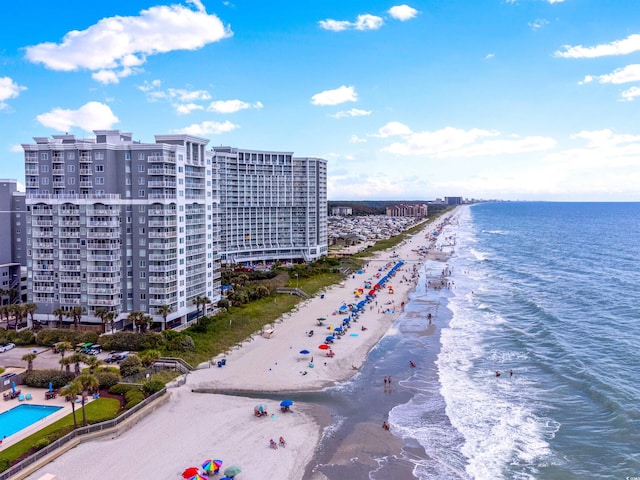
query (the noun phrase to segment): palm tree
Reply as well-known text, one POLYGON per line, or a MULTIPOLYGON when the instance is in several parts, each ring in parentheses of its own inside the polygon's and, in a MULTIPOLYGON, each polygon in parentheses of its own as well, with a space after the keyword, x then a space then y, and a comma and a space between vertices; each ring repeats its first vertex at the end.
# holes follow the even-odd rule
POLYGON ((25 306, 24 307, 26 314, 30 316, 31 320, 31 327, 33 327, 34 323, 34 315, 37 310, 37 305, 34 303, 27 303, 23 305, 25 306))
POLYGON ((73 320, 75 330, 79 327, 81 320, 82 316, 85 312, 85 311, 84 307, 80 306, 75 306, 72 308, 66 313, 67 317, 72 318, 73 320))
POLYGON ((58 328, 62 328, 63 318, 66 316, 67 312, 63 309, 60 307, 52 311, 52 314, 58 318, 59 323, 58 328))
POLYGON ((163 330, 167 330, 167 318, 170 313, 172 313, 172 309, 171 305, 165 305, 167 304, 159 306, 156 310, 157 314, 162 316, 163 318, 163 330))
POLYGON ((89 372, 90 374, 94 374, 94 370, 100 365, 104 362, 101 360, 96 356, 91 355, 87 355, 83 360, 83 361, 89 368, 89 372))
POLYGON ((74 353, 70 358, 69 356, 70 362, 75 364, 74 370, 75 376, 80 375, 81 371, 80 367, 80 363, 84 363, 85 361, 86 355, 85 355, 81 353, 74 353))
POLYGON ((70 342, 66 341, 62 341, 64 342, 58 342, 56 345, 57 350, 61 353, 61 358, 64 358, 67 350, 73 350, 73 346, 70 342))
POLYGON ((134 310, 129 313, 127 317, 127 320, 133 324, 134 332, 138 326, 139 318, 144 315, 143 312, 137 311, 134 310))
POLYGON ((83 425, 86 426, 87 424, 85 412, 85 403, 86 395, 90 392, 96 390, 99 386, 99 381, 94 375, 90 374, 81 374, 76 380, 81 387, 82 408, 83 418, 83 425))
POLYGON ((70 367, 73 362, 74 364, 74 360, 73 356, 70 357, 63 357, 59 362, 61 366, 61 371, 64 366, 66 374, 68 374, 72 373, 71 372, 70 367))
POLYGON ((70 397, 72 406, 72 411, 74 424, 74 428, 77 428, 77 423, 75 411, 75 399, 78 394, 82 393, 83 389, 81 385, 77 381, 73 381, 63 388, 61 389, 60 394, 66 397, 70 397))
POLYGON ((101 333, 106 333, 106 325, 112 322, 115 318, 115 312, 108 310, 104 308, 98 308, 94 313, 96 317, 100 318, 103 328, 103 332, 101 333))
POLYGON ((28 353, 22 356, 22 360, 27 362, 28 364, 27 371, 30 372, 33 370, 33 361, 39 356, 35 353, 28 353))
POLYGON ((10 329, 9 328, 9 320, 11 313, 10 306, 8 305, 4 305, 0 306, 0 316, 5 316, 6 320, 6 330, 10 329))
POLYGON ((200 317, 200 305, 204 306, 203 307, 203 311, 202 314, 204 315, 205 310, 204 307, 212 302, 211 301, 207 296, 198 296, 194 298, 194 303, 195 303, 197 307, 198 314, 200 317))
POLYGON ((145 367, 148 367, 152 365, 154 361, 158 360, 161 356, 161 352, 157 350, 146 350, 139 353, 138 356, 145 367))

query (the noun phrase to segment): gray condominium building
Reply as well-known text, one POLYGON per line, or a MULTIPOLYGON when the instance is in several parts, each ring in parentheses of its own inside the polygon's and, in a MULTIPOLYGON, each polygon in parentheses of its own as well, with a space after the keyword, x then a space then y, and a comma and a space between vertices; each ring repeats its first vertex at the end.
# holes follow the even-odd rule
POLYGON ((327 254, 327 165, 324 159, 294 157, 292 153, 241 149, 229 147, 214 147, 213 151, 220 174, 220 208, 221 252, 222 262, 228 264, 265 264, 275 260, 282 262, 313 261, 327 254))
POLYGON ((96 138, 80 139, 71 134, 34 138, 36 144, 24 144, 26 192, 25 242, 28 299, 37 305, 36 320, 53 322, 58 319, 52 312, 80 306, 85 310, 83 323, 100 323, 99 311, 108 310, 117 313, 116 328, 126 328, 130 311, 143 311, 162 323, 161 306, 170 306, 172 312, 168 317, 169 326, 183 323, 196 315, 198 298, 207 297, 215 304, 220 298, 221 263, 267 263, 273 261, 312 261, 327 253, 327 217, 326 160, 314 158, 295 158, 291 153, 258 151, 223 147, 205 150, 209 140, 188 135, 155 135, 155 143, 134 142, 132 134, 113 130, 94 131, 96 138))
POLYGON ((26 216, 25 193, 18 191, 17 180, 0 179, 0 229, 5 237, 5 242, 0 250, 0 304, 6 304, 20 300, 22 296, 21 275, 22 268, 26 266, 26 216))
POLYGON ((30 301, 37 304, 36 320, 53 322, 56 309, 69 310, 78 305, 86 310, 82 321, 99 323, 98 310, 115 311, 118 315, 117 328, 124 327, 128 313, 135 310, 145 312, 161 323, 160 306, 169 306, 173 312, 167 317, 169 322, 181 323, 196 311, 195 298, 207 296, 213 303, 219 298, 220 270, 218 246, 219 232, 217 228, 218 200, 211 186, 217 174, 205 149, 209 140, 185 135, 157 135, 155 144, 133 141, 131 134, 110 130, 95 131, 96 139, 78 139, 71 135, 34 138, 36 144, 24 144, 26 181, 28 294, 30 301))

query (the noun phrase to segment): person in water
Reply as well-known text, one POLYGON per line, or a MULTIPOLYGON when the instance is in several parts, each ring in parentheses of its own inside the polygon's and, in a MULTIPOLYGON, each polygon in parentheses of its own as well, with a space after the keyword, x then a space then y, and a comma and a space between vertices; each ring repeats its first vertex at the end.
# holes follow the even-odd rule
POLYGON ((495 375, 496 377, 500 377, 501 375, 500 371, 498 370, 496 370, 495 375))

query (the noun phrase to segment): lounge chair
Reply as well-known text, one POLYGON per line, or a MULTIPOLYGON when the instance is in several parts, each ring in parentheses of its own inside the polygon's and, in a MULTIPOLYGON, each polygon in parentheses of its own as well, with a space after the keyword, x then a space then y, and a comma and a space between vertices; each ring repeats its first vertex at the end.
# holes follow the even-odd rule
POLYGON ((25 399, 24 395, 23 394, 19 394, 18 399, 20 401, 24 401, 25 399))
POLYGON ((32 400, 32 396, 29 392, 27 395, 26 393, 25 399, 28 400, 32 400))

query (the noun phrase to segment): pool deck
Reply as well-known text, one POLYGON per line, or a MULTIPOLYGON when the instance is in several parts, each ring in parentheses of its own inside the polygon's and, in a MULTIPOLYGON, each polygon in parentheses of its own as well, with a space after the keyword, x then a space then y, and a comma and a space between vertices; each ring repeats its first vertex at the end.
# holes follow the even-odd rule
MULTIPOLYGON (((51 424, 67 415, 72 413, 71 403, 65 400, 64 396, 59 395, 55 398, 46 400, 45 395, 48 391, 48 389, 28 387, 24 385, 20 385, 15 388, 19 389, 24 396, 31 394, 32 399, 21 401, 17 398, 9 400, 0 400, 0 413, 7 411, 19 405, 24 404, 48 406, 57 406, 63 408, 52 414, 17 432, 3 439, 2 438, 4 434, 0 430, 0 438, 2 442, 0 445, 0 451, 12 445, 34 433, 44 427, 51 424)), ((76 413, 78 421, 81 422, 82 415, 80 403, 76 403, 76 413)), ((92 397, 87 397, 87 403, 92 400, 92 397)))

